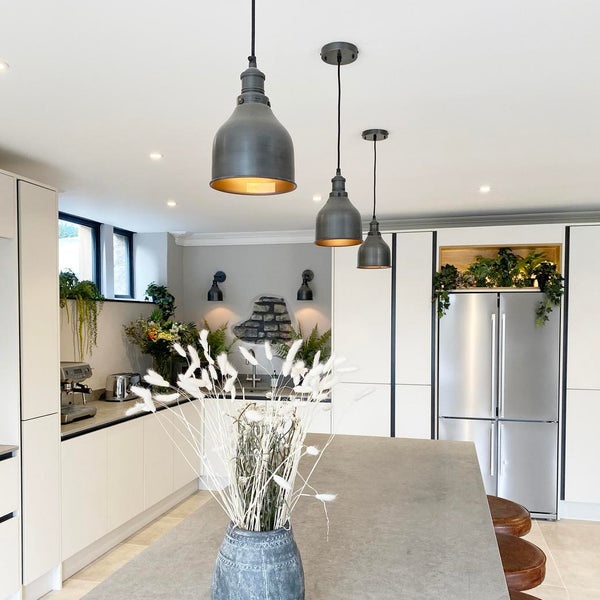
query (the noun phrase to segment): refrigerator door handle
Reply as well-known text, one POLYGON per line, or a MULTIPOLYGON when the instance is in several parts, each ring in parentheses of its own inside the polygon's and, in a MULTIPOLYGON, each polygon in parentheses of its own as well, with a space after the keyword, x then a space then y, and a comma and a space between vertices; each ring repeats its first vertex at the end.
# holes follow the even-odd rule
POLYGON ((504 468, 502 456, 502 438, 503 424, 499 422, 498 429, 498 453, 499 473, 499 477, 502 477, 504 473, 504 468))
POLYGON ((499 405, 499 416, 504 417, 505 376, 506 356, 506 314, 502 312, 501 319, 501 325, 500 344, 501 348, 500 365, 500 382, 499 405))
POLYGON ((494 422, 490 426, 490 476, 493 477, 495 476, 494 455, 494 422))
POLYGON ((497 361, 496 352, 496 315, 494 312, 491 316, 491 408, 491 412, 490 413, 492 417, 496 417, 496 365, 497 361))

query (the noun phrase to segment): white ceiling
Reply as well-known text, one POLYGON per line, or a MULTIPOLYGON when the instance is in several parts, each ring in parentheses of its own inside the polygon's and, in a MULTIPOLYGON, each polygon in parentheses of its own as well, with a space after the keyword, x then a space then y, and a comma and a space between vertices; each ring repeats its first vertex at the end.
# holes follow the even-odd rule
POLYGON ((318 58, 321 45, 339 39, 355 42, 361 51, 358 62, 343 68, 342 166, 351 200, 368 220, 371 203, 372 147, 359 136, 364 128, 389 128, 391 139, 379 145, 379 212, 381 218, 588 209, 600 209, 600 3, 596 0, 369 0, 287 0, 257 0, 257 53, 274 113, 293 135, 296 153, 297 191, 279 197, 251 198, 223 194, 209 189, 211 142, 216 129, 232 112, 248 54, 250 0, 207 1, 159 0, 3 0, 0 6, 0 58, 12 67, 0 77, 0 167, 54 184, 61 190, 61 210, 139 231, 221 232, 311 229, 319 206, 311 200, 314 193, 327 197, 335 167, 335 70, 318 58), (147 154, 156 149, 166 156, 160 163, 150 161, 147 154), (493 192, 482 196, 477 189, 490 183, 493 192), (175 210, 165 206, 168 197, 178 201, 175 210))

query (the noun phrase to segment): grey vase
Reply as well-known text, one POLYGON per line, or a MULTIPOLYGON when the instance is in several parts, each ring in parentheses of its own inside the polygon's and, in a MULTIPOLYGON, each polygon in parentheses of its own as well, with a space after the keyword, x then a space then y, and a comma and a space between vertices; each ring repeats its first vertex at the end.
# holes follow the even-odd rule
POLYGON ((273 531, 255 532, 240 529, 230 523, 219 551, 213 575, 211 596, 212 600, 305 600, 304 576, 301 558, 291 529, 281 528, 273 531))

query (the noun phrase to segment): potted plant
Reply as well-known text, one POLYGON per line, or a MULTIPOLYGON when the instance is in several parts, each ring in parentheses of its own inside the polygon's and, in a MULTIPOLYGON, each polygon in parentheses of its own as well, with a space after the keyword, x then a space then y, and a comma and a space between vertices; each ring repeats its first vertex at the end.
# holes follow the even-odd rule
POLYGON ((77 347, 76 353, 82 362, 86 355, 91 355, 94 348, 97 344, 97 336, 98 330, 97 323, 98 315, 102 308, 104 298, 93 281, 85 280, 80 281, 71 270, 60 271, 59 278, 59 286, 60 306, 65 309, 69 323, 71 319, 68 301, 73 300, 75 304, 74 320, 73 324, 76 332, 77 347))
POLYGON ((287 343, 282 342, 275 345, 274 348, 276 355, 284 359, 287 355, 292 343, 297 340, 301 340, 302 343, 297 352, 296 358, 303 361, 305 365, 310 366, 313 362, 316 355, 319 354, 321 360, 327 360, 331 354, 331 329, 326 330, 323 334, 319 334, 318 324, 316 324, 307 338, 305 338, 302 330, 302 326, 299 322, 297 331, 292 328, 291 335, 291 342, 287 343))

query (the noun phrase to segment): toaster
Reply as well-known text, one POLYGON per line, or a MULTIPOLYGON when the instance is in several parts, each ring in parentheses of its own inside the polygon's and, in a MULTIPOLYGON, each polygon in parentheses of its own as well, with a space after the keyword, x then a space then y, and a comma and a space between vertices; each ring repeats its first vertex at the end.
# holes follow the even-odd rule
POLYGON ((136 394, 131 392, 131 386, 138 386, 141 382, 141 377, 139 373, 116 373, 108 376, 106 380, 105 393, 105 400, 108 401, 118 402, 130 400, 136 398, 136 394))

